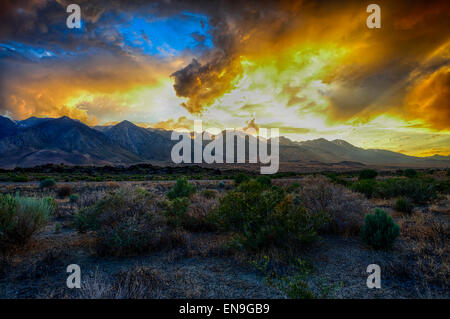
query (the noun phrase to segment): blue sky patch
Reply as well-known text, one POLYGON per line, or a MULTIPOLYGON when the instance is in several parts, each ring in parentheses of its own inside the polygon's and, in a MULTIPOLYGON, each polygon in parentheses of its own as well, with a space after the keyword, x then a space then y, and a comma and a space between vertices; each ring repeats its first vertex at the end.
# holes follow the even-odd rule
POLYGON ((122 24, 116 25, 117 30, 122 36, 124 45, 141 50, 145 54, 177 55, 182 51, 188 49, 199 49, 212 48, 213 43, 207 16, 185 12, 175 16, 164 18, 135 16, 130 22, 122 24))
POLYGON ((47 50, 43 48, 27 45, 19 42, 9 41, 4 43, 0 43, 0 55, 8 57, 22 57, 31 60, 38 60, 38 59, 54 57, 56 55, 51 51, 47 50))

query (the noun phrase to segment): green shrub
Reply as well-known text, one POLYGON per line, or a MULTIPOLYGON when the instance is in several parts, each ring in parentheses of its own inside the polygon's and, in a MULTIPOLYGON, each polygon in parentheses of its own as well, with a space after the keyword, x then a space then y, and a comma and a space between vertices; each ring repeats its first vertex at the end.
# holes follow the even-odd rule
POLYGON ((43 188, 50 188, 55 186, 56 184, 55 180, 51 178, 47 178, 49 179, 44 179, 40 181, 40 187, 43 188))
POLYGON ((11 177, 11 181, 14 182, 26 182, 28 181, 28 177, 25 175, 14 175, 11 177))
POLYGON ((253 180, 242 184, 235 190, 228 192, 219 202, 219 206, 215 212, 217 215, 217 220, 218 226, 224 230, 237 229, 242 226, 245 222, 250 220, 253 216, 257 217, 262 214, 262 211, 272 210, 282 198, 283 194, 276 192, 268 192, 267 195, 266 200, 262 201, 262 193, 265 188, 260 184, 253 180))
POLYGON ((324 175, 331 179, 332 182, 336 184, 342 185, 347 187, 350 186, 351 183, 350 182, 334 173, 329 173, 324 175))
POLYGON ((407 198, 400 198, 395 202, 394 209, 397 211, 409 214, 411 213, 414 207, 413 203, 407 198))
POLYGON ((46 202, 46 204, 50 207, 50 211, 54 216, 58 211, 59 207, 57 201, 52 197, 46 197, 42 199, 42 200, 46 202))
POLYGON ((417 177, 418 173, 416 170, 412 169, 406 169, 404 172, 404 176, 410 178, 412 178, 417 177))
POLYGON ((217 228, 211 212, 216 205, 214 200, 205 200, 198 196, 195 196, 192 201, 185 197, 179 198, 169 201, 169 200, 162 202, 160 206, 164 212, 167 219, 167 225, 174 227, 180 227, 191 232, 205 232, 216 231, 217 228))
POLYGON ((364 242, 371 246, 375 249, 386 249, 391 247, 398 236, 400 232, 399 225, 395 224, 391 216, 387 215, 387 213, 383 210, 375 209, 374 213, 370 213, 365 216, 365 222, 362 229, 361 235, 364 242))
POLYGON ((246 182, 250 180, 250 177, 247 175, 243 173, 238 173, 238 174, 234 176, 234 180, 236 185, 238 185, 242 183, 246 182))
POLYGON ((371 169, 367 169, 360 171, 358 178, 361 182, 361 180, 375 179, 378 174, 379 173, 375 170, 371 169))
POLYGON ((393 178, 382 181, 377 184, 375 196, 382 198, 407 197, 413 200, 417 204, 424 204, 437 197, 435 184, 432 182, 428 182, 422 179, 415 178, 409 179, 393 178))
POLYGON ((269 189, 265 186, 253 180, 242 184, 235 190, 228 193, 220 199, 218 208, 213 213, 214 219, 218 228, 222 230, 230 230, 236 233, 232 246, 239 248, 256 249, 273 245, 279 247, 287 247, 312 242, 318 238, 317 231, 327 220, 326 214, 319 212, 310 212, 303 207, 294 203, 292 195, 285 195, 281 189, 269 189))
POLYGON ((193 185, 189 184, 186 178, 179 178, 181 179, 177 179, 175 186, 169 191, 167 195, 169 199, 174 200, 172 199, 183 197, 191 197, 196 191, 196 187, 193 185))
POLYGON ((48 200, 35 198, 4 195, 0 195, 0 247, 5 248, 14 245, 22 245, 29 241, 32 236, 46 224, 50 216, 54 213, 54 209, 48 200))
POLYGON ((354 191, 364 194, 367 198, 371 198, 373 195, 375 191, 377 186, 377 182, 375 180, 371 179, 366 179, 368 180, 362 180, 358 181, 353 184, 352 184, 350 188, 354 191))
POLYGON ((4 240, 8 230, 9 229, 14 227, 15 219, 16 218, 17 204, 16 198, 15 198, 10 195, 4 195, 0 194, 0 239, 4 240))
POLYGON ((78 202, 80 198, 79 194, 71 194, 69 198, 70 203, 73 204, 77 203, 78 202))
POLYGON ((268 186, 271 186, 272 182, 271 183, 271 178, 269 176, 265 175, 261 175, 256 178, 256 181, 261 184, 268 186))
POLYGON ((84 233, 89 230, 97 230, 100 228, 100 224, 98 220, 98 215, 92 207, 88 208, 86 208, 78 211, 74 216, 73 221, 73 225, 76 230, 81 233, 84 233))
MULTIPOLYGON (((260 192, 265 190, 269 190, 271 187, 265 184, 260 183, 253 179, 246 182, 239 184, 239 185, 236 189, 237 191, 247 193, 256 192, 260 192)), ((280 189, 279 189, 280 191, 282 190, 280 189)))
POLYGON ((177 227, 182 226, 185 221, 187 217, 186 212, 190 204, 190 200, 186 197, 179 197, 165 203, 165 208, 167 219, 168 224, 177 227))
POLYGON ((221 189, 225 188, 225 183, 221 181, 218 183, 218 187, 221 189))
POLYGON ((355 191, 365 194, 367 198, 375 197, 388 199, 398 197, 408 197, 415 203, 419 205, 427 203, 437 197, 437 190, 440 189, 438 184, 431 179, 417 178, 403 179, 405 178, 390 178, 382 181, 368 180, 363 180, 353 183, 350 188, 355 191))
POLYGON ((450 180, 448 179, 444 180, 441 180, 437 182, 436 183, 436 191, 443 194, 449 194, 450 192, 450 180))

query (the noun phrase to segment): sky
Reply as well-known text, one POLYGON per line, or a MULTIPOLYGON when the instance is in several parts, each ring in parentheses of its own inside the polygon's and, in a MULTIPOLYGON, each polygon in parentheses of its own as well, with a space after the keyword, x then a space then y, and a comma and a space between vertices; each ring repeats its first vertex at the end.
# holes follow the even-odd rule
POLYGON ((44 117, 68 116, 90 125, 103 125, 129 120, 141 126, 169 129, 185 128, 192 129, 194 119, 203 119, 203 128, 279 128, 280 134, 296 141, 324 138, 329 140, 343 139, 359 147, 385 149, 417 156, 450 155, 450 3, 446 1, 282 1, 249 0, 245 1, 174 1, 28 0, 4 0, 0 6, 0 115, 20 120, 33 116, 44 117), (71 2, 81 6, 81 29, 68 29, 66 8, 71 2), (371 3, 377 3, 381 9, 381 29, 368 29, 366 7, 371 3))

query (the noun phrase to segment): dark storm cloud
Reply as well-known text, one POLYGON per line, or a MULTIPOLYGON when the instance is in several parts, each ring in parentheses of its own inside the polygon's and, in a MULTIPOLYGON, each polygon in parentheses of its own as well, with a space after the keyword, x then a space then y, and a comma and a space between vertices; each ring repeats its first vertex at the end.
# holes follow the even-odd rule
MULTIPOLYGON (((174 15, 180 12, 181 8, 164 9, 165 2, 123 1, 77 1, 81 8, 83 26, 82 30, 68 29, 66 25, 67 14, 66 6, 74 1, 8 1, 1 3, 0 40, 0 114, 10 114, 17 119, 33 115, 68 115, 92 123, 86 112, 98 116, 115 108, 106 103, 97 107, 90 105, 90 109, 69 109, 65 103, 78 94, 88 93, 97 94, 112 94, 156 83, 159 78, 174 72, 170 59, 145 55, 139 51, 124 45, 124 35, 117 31, 116 24, 129 22, 137 14, 155 14, 159 17, 174 15)), ((142 39, 148 43, 150 39, 142 34, 142 39)))
MULTIPOLYGON (((450 6, 448 1, 391 1, 381 0, 377 2, 382 9, 382 29, 370 31, 365 25, 367 3, 359 1, 173 1, 123 1, 79 0, 84 24, 83 32, 69 32, 65 26, 67 15, 65 8, 71 1, 61 0, 57 1, 43 0, 22 1, 4 0, 0 12, 0 42, 14 41, 47 49, 65 57, 82 52, 87 55, 101 55, 103 51, 128 61, 139 57, 123 45, 123 35, 113 31, 117 23, 131 19, 137 12, 142 15, 168 17, 187 11, 203 14, 209 17, 213 46, 202 53, 192 52, 195 58, 172 74, 177 95, 188 99, 184 106, 191 113, 201 112, 226 92, 232 89, 233 81, 243 73, 241 57, 256 59, 272 56, 281 59, 283 50, 297 44, 314 42, 335 43, 337 47, 348 47, 351 52, 343 65, 324 76, 323 81, 334 87, 328 94, 330 105, 324 112, 333 120, 343 121, 359 116, 370 116, 388 111, 403 112, 408 116, 418 116, 408 108, 400 108, 406 93, 416 88, 417 95, 424 96, 426 91, 436 95, 435 99, 446 107, 445 95, 438 95, 445 88, 446 74, 442 68, 448 65, 448 55, 442 54, 431 63, 421 64, 448 40, 450 6), (417 81, 426 80, 440 90, 423 89, 417 81)), ((289 101, 294 105, 302 101, 297 95, 303 90, 301 85, 292 88, 289 101)), ((87 78, 102 80, 107 73, 97 73, 94 77, 88 73, 87 78)), ((13 70, 14 66, 8 69, 3 62, 3 71, 13 70)), ((0 83, 0 89, 5 88, 5 83, 0 83)), ((15 56, 23 62, 24 56, 15 56)), ((428 121, 437 122, 431 116, 428 121)), ((3 75, 2 82, 9 76, 3 75)), ((438 107, 431 103, 430 108, 438 107)))

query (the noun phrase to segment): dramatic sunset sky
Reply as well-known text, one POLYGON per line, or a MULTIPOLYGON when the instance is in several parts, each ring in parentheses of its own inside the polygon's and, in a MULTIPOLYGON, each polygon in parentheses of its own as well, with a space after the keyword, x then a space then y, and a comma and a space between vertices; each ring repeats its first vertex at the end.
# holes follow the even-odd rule
POLYGON ((317 138, 342 139, 363 148, 381 148, 418 156, 438 154, 450 155, 450 1, 261 1, 150 1, 36 0, 24 1, 2 0, 0 10, 0 114, 19 120, 32 116, 58 117, 64 115, 78 119, 90 125, 98 125, 128 120, 143 126, 171 129, 182 127, 192 128, 193 119, 203 119, 205 127, 231 128, 258 127, 278 127, 281 134, 298 141, 317 138), (82 29, 66 28, 66 6, 71 3, 79 3, 82 13, 82 29), (366 6, 376 2, 381 8, 381 29, 368 29, 366 6))

